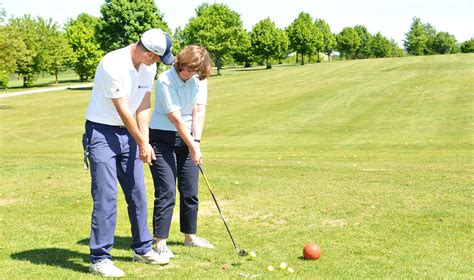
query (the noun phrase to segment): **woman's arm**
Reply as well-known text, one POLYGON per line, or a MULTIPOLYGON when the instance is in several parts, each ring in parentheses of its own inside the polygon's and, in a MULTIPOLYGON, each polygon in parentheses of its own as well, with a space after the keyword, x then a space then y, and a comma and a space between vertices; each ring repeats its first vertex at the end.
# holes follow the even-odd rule
POLYGON ((181 112, 179 109, 178 111, 174 111, 167 114, 167 116, 170 121, 176 128, 180 136, 186 144, 191 153, 192 161, 197 165, 202 163, 202 156, 200 150, 199 143, 195 142, 193 138, 181 116, 181 112))
POLYGON ((198 104, 194 106, 193 115, 193 133, 194 139, 199 141, 202 139, 202 135, 204 127, 205 118, 206 106, 204 105, 198 104))

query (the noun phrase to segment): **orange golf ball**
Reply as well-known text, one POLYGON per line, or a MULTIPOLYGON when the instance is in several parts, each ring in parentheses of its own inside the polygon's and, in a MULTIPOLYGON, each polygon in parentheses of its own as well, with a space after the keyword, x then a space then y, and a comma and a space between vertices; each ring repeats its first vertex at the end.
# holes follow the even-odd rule
POLYGON ((311 242, 309 243, 308 243, 304 246, 303 253, 304 258, 308 260, 316 260, 320 258, 322 253, 321 252, 321 247, 312 242, 311 242))

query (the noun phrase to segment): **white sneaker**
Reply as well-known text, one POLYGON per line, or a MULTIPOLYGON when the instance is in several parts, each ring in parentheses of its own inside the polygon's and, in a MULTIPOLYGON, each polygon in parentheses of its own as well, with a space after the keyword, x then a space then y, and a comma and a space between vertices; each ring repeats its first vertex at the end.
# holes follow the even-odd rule
POLYGON ((92 263, 89 269, 89 271, 93 274, 99 275, 105 277, 119 278, 125 276, 125 273, 120 269, 116 267, 110 259, 104 259, 100 261, 95 263, 92 263))
POLYGON ((169 263, 170 262, 170 258, 166 256, 160 255, 155 251, 154 250, 150 250, 150 251, 143 255, 140 255, 135 252, 133 252, 133 260, 139 262, 150 264, 155 264, 164 265, 169 263))
POLYGON ((166 257, 168 257, 170 259, 175 257, 174 253, 170 250, 168 246, 165 244, 166 245, 157 246, 156 251, 158 254, 159 255, 166 257))
POLYGON ((212 249, 214 248, 214 245, 213 245, 207 240, 203 238, 197 237, 195 237, 192 241, 188 242, 185 241, 185 246, 189 246, 205 248, 212 249))

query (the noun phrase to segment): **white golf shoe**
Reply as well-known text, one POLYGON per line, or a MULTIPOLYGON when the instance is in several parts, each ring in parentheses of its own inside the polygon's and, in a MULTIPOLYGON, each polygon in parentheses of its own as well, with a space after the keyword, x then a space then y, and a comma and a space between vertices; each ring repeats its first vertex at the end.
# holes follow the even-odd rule
POLYGON ((159 255, 156 251, 152 250, 151 250, 144 255, 140 255, 135 252, 133 252, 133 260, 139 262, 150 264, 155 264, 164 265, 169 263, 171 259, 167 256, 159 255))
POLYGON ((172 252, 166 244, 159 246, 157 246, 156 250, 157 254, 162 256, 167 257, 170 259, 175 257, 174 253, 172 252))
POLYGON ((209 241, 203 238, 199 237, 195 237, 192 241, 185 241, 185 246, 199 247, 204 248, 212 249, 215 247, 209 241))
POLYGON ((104 259, 100 261, 95 263, 92 263, 89 269, 89 271, 93 274, 99 275, 104 277, 119 278, 125 276, 125 273, 120 269, 116 267, 110 259, 104 259))

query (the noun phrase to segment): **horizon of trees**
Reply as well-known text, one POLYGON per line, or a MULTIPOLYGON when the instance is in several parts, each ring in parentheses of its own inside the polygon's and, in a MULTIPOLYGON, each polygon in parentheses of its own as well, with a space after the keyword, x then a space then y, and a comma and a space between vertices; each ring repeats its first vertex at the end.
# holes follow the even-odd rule
POLYGON ((41 72, 47 72, 56 76, 57 83, 57 74, 70 68, 76 72, 82 82, 94 77, 96 66, 105 53, 138 41, 141 34, 150 28, 160 28, 173 36, 173 52, 176 53, 185 46, 191 44, 200 44, 206 47, 212 56, 218 75, 224 65, 234 62, 249 68, 254 62, 272 69, 272 63, 281 63, 294 54, 295 62, 303 65, 308 61, 321 62, 321 53, 330 59, 335 53, 342 60, 393 57, 408 55, 425 55, 474 52, 474 37, 459 44, 454 36, 446 32, 438 32, 430 23, 424 23, 415 16, 409 30, 405 34, 404 49, 400 48, 393 39, 388 39, 380 33, 372 34, 362 25, 344 27, 338 34, 332 33, 329 24, 322 19, 313 19, 310 14, 303 12, 287 27, 283 29, 278 28, 270 18, 261 19, 250 31, 244 29, 241 16, 224 4, 212 4, 204 3, 195 8, 195 14, 184 27, 178 27, 173 34, 154 0, 106 0, 101 7, 101 17, 96 17, 83 13, 65 23, 63 28, 51 20, 25 15, 23 17, 6 19, 6 12, 0 5, 0 88, 7 88, 11 74, 16 74, 22 78, 24 87, 30 87, 41 72))

